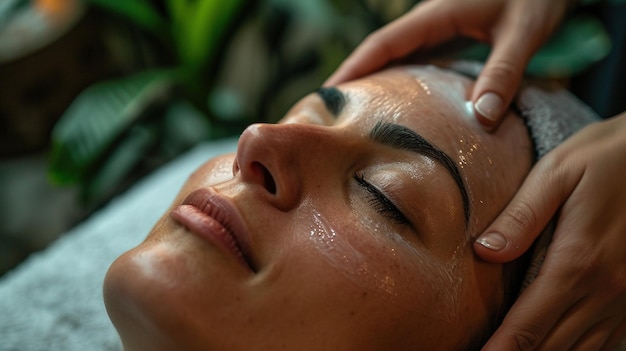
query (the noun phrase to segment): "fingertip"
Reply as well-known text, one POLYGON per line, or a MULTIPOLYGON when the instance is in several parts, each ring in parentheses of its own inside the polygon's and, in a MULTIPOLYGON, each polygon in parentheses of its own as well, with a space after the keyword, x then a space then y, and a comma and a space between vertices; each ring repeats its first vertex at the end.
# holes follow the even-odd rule
POLYGON ((475 102, 473 106, 479 121, 486 127, 492 128, 498 125, 500 119, 504 112, 506 106, 503 98, 498 94, 494 92, 485 92, 475 102))
POLYGON ((483 246, 488 249, 495 251, 499 251, 503 249, 507 246, 507 239, 502 234, 495 232, 490 232, 480 236, 475 242, 483 246))
POLYGON ((484 127, 490 131, 496 129, 506 112, 522 80, 524 68, 527 63, 526 60, 518 58, 512 59, 511 56, 516 54, 508 51, 501 45, 496 45, 492 54, 486 63, 474 86, 472 94, 473 107, 478 120, 484 127))
POLYGON ((503 263, 512 261, 518 258, 521 254, 519 246, 511 245, 509 241, 503 234, 496 232, 487 232, 476 239, 473 246, 476 253, 480 258, 486 261, 496 263, 503 263))
POLYGON ((495 251, 492 249, 488 248, 482 244, 478 242, 474 242, 474 250, 478 257, 484 261, 492 263, 504 263, 508 262, 512 260, 507 256, 503 256, 501 251, 495 251))

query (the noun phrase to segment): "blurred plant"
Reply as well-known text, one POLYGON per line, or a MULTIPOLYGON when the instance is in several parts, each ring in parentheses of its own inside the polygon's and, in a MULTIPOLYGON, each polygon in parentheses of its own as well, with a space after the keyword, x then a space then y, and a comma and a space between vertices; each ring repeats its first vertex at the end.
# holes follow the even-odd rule
MULTIPOLYGON (((118 80, 100 83, 85 90, 68 109, 54 130, 49 176, 58 184, 79 184, 85 201, 97 203, 111 194, 142 163, 161 163, 201 140, 238 133, 246 124, 257 121, 275 121, 295 99, 317 87, 367 34, 395 18, 415 5, 420 0, 314 0, 268 0, 260 1, 228 0, 83 0, 91 5, 124 19, 159 42, 164 54, 173 54, 172 64, 163 69, 150 69, 118 80), (238 37, 233 38, 233 30, 242 26, 243 20, 254 9, 261 20, 254 21, 252 43, 262 46, 262 52, 243 50, 237 54, 247 59, 243 68, 241 61, 223 62, 226 41, 237 42, 238 37), (235 70, 243 79, 216 87, 216 82, 224 72, 235 70)), ((602 24, 591 16, 570 17, 553 38, 533 59, 528 67, 528 73, 541 77, 560 78, 575 75, 607 55, 611 44, 602 24)), ((460 51, 446 53, 451 57, 485 60, 490 48, 477 42, 460 51)))
MULTIPOLYGON (((555 79, 569 78, 579 74, 608 55, 611 49, 611 40, 603 24, 597 18, 584 13, 569 17, 546 44, 533 56, 526 69, 526 74, 537 77, 555 79)), ((485 44, 475 44, 460 52, 456 57, 467 59, 486 61, 491 48, 485 44)))
POLYGON ((148 171, 201 140, 236 134, 249 124, 256 121, 275 121, 285 108, 273 108, 276 101, 288 106, 297 98, 317 87, 364 35, 386 22, 379 12, 370 10, 365 0, 348 1, 330 0, 303 1, 295 0, 244 1, 240 0, 83 0, 92 7, 126 21, 159 44, 160 54, 169 57, 164 61, 172 63, 161 69, 147 69, 120 79, 102 82, 88 88, 74 100, 53 130, 49 177, 57 185, 78 185, 83 201, 89 205, 98 204, 136 179, 133 174, 143 167, 148 171), (242 67, 242 61, 224 62, 224 56, 228 54, 227 43, 236 42, 239 29, 246 26, 245 19, 254 24, 254 44, 263 46, 261 52, 240 52, 246 66, 254 66, 252 74, 262 78, 246 77, 232 90, 232 84, 217 85, 220 77, 230 63, 241 77, 250 71, 250 67, 242 67), (313 29, 307 26, 309 40, 301 39, 303 22, 314 22, 313 29), (307 80, 304 88, 293 89, 294 82, 301 82, 307 80), (249 89, 255 85, 252 98, 240 92, 249 89), (350 28, 344 28, 346 17, 350 28), (289 98, 282 96, 286 91, 289 98))
POLYGON ((49 165, 49 177, 57 185, 79 185, 82 200, 88 204, 96 204, 105 199, 129 181, 129 177, 140 163, 161 163, 203 139, 231 134, 247 122, 234 123, 218 122, 207 106, 206 100, 221 53, 220 49, 232 29, 251 5, 242 0, 85 0, 88 5, 125 21, 158 42, 162 55, 173 55, 172 64, 164 68, 152 68, 115 80, 98 83, 88 88, 76 98, 56 125, 52 133, 52 146, 49 165))

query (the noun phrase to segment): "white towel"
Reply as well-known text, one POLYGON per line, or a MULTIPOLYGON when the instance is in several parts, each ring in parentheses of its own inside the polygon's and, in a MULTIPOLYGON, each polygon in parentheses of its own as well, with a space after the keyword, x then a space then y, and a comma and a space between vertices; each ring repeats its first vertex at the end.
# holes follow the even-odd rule
POLYGON ((153 225, 167 208, 191 171, 213 156, 232 151, 236 148, 236 138, 201 144, 155 172, 63 236, 46 250, 33 255, 29 259, 0 280, 0 351, 48 351, 52 350, 77 351, 122 350, 119 338, 105 311, 102 294, 102 285, 105 273, 114 259, 143 240, 153 225))

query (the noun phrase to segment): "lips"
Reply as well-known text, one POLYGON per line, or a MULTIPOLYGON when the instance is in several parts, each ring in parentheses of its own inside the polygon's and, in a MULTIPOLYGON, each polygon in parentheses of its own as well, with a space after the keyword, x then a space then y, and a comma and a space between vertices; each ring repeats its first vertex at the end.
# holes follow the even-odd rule
POLYGON ((169 214, 175 221, 184 226, 190 231, 202 238, 206 239, 223 250, 227 254, 231 255, 250 270, 255 271, 254 265, 251 259, 250 242, 250 236, 244 221, 236 207, 227 199, 207 189, 200 189, 189 194, 182 204, 177 207, 169 214))

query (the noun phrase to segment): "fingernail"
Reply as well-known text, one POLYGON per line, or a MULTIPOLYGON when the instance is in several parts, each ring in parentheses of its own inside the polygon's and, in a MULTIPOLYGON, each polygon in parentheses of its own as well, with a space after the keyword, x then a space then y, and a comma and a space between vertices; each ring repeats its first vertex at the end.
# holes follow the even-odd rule
POLYGON ((505 237, 500 234, 495 232, 491 232, 484 235, 477 239, 476 242, 491 250, 498 251, 502 249, 507 245, 507 241, 505 237))
POLYGON ((477 111, 483 116, 488 119, 492 121, 496 121, 497 117, 502 113, 503 106, 503 102, 501 98, 494 93, 490 92, 489 93, 483 94, 477 101, 474 106, 477 111))

